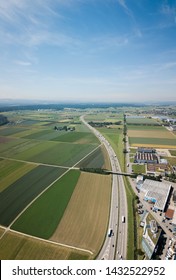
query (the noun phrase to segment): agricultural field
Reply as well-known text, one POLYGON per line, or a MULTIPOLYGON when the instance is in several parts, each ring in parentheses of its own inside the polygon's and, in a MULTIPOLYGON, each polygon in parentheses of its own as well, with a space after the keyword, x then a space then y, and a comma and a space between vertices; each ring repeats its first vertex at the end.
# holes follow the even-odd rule
POLYGON ((176 148, 176 140, 174 139, 162 138, 164 139, 158 138, 152 138, 134 137, 130 137, 129 140, 130 145, 132 146, 136 146, 141 147, 141 146, 157 148, 176 148))
POLYGON ((169 151, 171 155, 176 157, 176 150, 169 150, 169 151))
POLYGON ((0 241, 0 259, 3 260, 70 260, 83 260, 90 259, 91 255, 83 251, 79 250, 74 250, 74 249, 58 245, 59 244, 54 244, 34 238, 28 237, 24 235, 9 231, 11 232, 6 233, 0 241))
POLYGON ((71 166, 75 164, 92 151, 99 145, 97 144, 81 144, 83 145, 73 143, 48 141, 26 140, 20 138, 0 146, 1 157, 3 157, 37 163, 43 163, 47 164, 71 166))
POLYGON ((160 124, 156 119, 148 118, 141 117, 140 119, 140 117, 136 118, 135 117, 133 118, 127 118, 129 117, 126 118, 127 124, 131 124, 144 125, 149 125, 153 124, 157 125, 157 124, 159 125, 160 124))
POLYGON ((135 125, 137 126, 131 125, 133 126, 128 125, 127 127, 127 131, 129 139, 129 142, 132 147, 145 146, 157 148, 176 148, 176 139, 175 135, 164 127, 162 126, 146 126, 148 125, 140 126, 135 125))
POLYGON ((4 127, 0 129, 0 135, 3 136, 10 136, 17 133, 22 132, 26 130, 25 128, 17 127, 5 127, 4 129, 4 127))
POLYGON ((95 143, 99 143, 98 139, 91 133, 89 132, 67 132, 67 133, 60 135, 54 138, 53 137, 53 141, 67 142, 74 143, 84 144, 95 143))
POLYGON ((88 115, 87 114, 85 118, 87 122, 88 121, 93 121, 91 120, 96 121, 101 121, 99 122, 104 121, 105 121, 107 117, 107 113, 105 113, 101 112, 103 113, 99 112, 97 113, 92 113, 88 115))
POLYGON ((35 146, 19 154, 14 156, 14 158, 18 159, 32 162, 49 164, 53 165, 64 166, 72 166, 78 162, 89 153, 93 151, 97 146, 96 144, 81 144, 83 145, 78 144, 60 143, 48 141, 49 142, 43 142, 39 143, 35 146))
POLYGON ((139 125, 129 124, 131 125, 127 125, 128 129, 128 131, 134 130, 139 131, 153 131, 154 133, 154 130, 157 134, 158 131, 166 132, 167 131, 169 132, 166 128, 161 125, 157 126, 153 125, 139 125))
POLYGON ((51 240, 85 249, 90 250, 95 253, 99 250, 102 244, 107 228, 108 219, 109 211, 109 205, 111 193, 111 176, 95 174, 86 173, 82 172, 80 177, 76 186, 73 194, 60 223, 51 238, 51 240))
POLYGON ((0 227, 0 238, 2 236, 5 230, 4 228, 0 227))
POLYGON ((165 159, 169 162, 170 165, 175 166, 176 166, 176 157, 162 157, 165 159))
POLYGON ((110 162, 106 152, 104 146, 100 146, 102 147, 99 147, 92 153, 87 157, 78 163, 77 167, 86 168, 99 168, 110 169, 110 162))
POLYGON ((174 135, 169 131, 168 130, 163 128, 164 129, 152 130, 138 130, 136 127, 136 130, 130 130, 129 128, 128 132, 128 136, 131 137, 137 137, 141 138, 139 137, 148 138, 154 138, 171 139, 176 139, 174 135))
MULTIPOLYGON (((9 112, 9 124, 0 128, 0 167, 1 171, 0 178, 0 224, 9 227, 7 231, 1 230, 0 249, 1 259, 91 259, 95 257, 103 242, 107 228, 109 211, 111 188, 111 176, 80 172, 79 167, 100 168, 111 169, 109 158, 105 149, 99 141, 79 119, 81 113, 66 111, 57 112, 47 111, 21 111, 17 112, 9 112), (63 246, 54 244, 49 239, 53 239, 59 233, 63 234, 63 226, 68 233, 67 240, 56 237, 56 243, 63 243, 63 246), (65 246, 70 245, 80 247, 76 250, 65 246), (62 128, 67 125, 68 131, 62 128), (72 224, 72 228, 69 234, 69 228, 72 224), (92 251, 92 254, 85 251, 84 250, 92 251), (80 227, 80 232, 75 228, 80 227), (71 128, 76 129, 71 132, 71 128), (71 222, 73 217, 75 221, 71 222)), ((114 140, 118 139, 117 126, 110 129, 102 128, 106 130, 114 140)), ((106 119, 117 121, 117 117, 103 113, 106 119)))
POLYGON ((25 139, 19 138, 12 138, 6 137, 7 141, 0 145, 0 156, 2 157, 6 157, 13 158, 13 156, 17 154, 17 155, 26 150, 30 148, 35 146, 36 145, 40 143, 36 141, 30 141, 25 139))
POLYGON ((47 239, 50 238, 57 226, 60 221, 70 199, 78 180, 80 175, 80 171, 72 170, 63 176, 56 182, 36 200, 19 218, 13 225, 12 228, 18 231, 26 233, 35 236, 47 239))
POLYGON ((47 166, 38 166, 29 172, 13 183, 7 188, 0 193, 0 224, 5 226, 9 226, 21 211, 34 199, 45 189, 63 173, 65 169, 58 168, 47 166))
POLYGON ((34 164, 27 164, 27 163, 10 160, 5 159, 0 161, 0 171, 1 169, 0 178, 0 192, 2 192, 2 191, 13 183, 27 173, 36 167, 36 165, 34 164))

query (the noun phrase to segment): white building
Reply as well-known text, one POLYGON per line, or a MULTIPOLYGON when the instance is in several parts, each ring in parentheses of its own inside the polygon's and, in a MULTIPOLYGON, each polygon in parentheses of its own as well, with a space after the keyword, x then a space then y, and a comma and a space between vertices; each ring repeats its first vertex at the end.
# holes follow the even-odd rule
POLYGON ((145 200, 154 204, 153 208, 156 210, 164 211, 169 194, 171 189, 171 185, 170 182, 162 182, 146 179, 140 189, 140 191, 144 193, 144 200, 145 200))

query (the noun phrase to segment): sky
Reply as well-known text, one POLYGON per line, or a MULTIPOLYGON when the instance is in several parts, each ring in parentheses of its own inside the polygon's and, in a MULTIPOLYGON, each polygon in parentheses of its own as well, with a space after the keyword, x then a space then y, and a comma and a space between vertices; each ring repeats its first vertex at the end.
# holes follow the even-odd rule
POLYGON ((30 99, 73 102, 137 102, 176 101, 176 0, 7 0, 0 0, 0 99, 30 99))

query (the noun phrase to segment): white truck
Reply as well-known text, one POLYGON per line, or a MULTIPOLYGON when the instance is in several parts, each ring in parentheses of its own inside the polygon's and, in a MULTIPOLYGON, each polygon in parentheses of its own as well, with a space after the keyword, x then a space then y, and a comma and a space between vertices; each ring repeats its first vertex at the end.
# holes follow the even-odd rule
POLYGON ((111 237, 113 234, 113 230, 110 228, 108 232, 108 237, 111 237))

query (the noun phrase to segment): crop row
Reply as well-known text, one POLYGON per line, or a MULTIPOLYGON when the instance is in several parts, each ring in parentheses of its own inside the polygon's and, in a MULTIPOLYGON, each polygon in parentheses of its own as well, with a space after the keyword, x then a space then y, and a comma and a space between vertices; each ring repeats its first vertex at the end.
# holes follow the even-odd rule
POLYGON ((10 186, 0 193, 0 224, 5 226, 9 226, 16 217, 33 199, 52 183, 57 178, 66 170, 64 169, 57 168, 45 166, 39 166, 34 169, 22 177, 12 184, 10 186))
POLYGON ((62 217, 65 210, 73 192, 78 180, 80 173, 79 171, 71 170, 61 178, 55 183, 47 190, 22 214, 12 227, 14 229, 32 235, 48 239, 53 233, 62 217))

